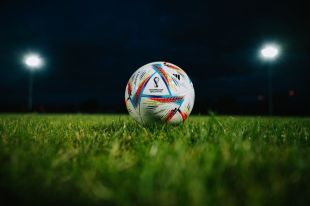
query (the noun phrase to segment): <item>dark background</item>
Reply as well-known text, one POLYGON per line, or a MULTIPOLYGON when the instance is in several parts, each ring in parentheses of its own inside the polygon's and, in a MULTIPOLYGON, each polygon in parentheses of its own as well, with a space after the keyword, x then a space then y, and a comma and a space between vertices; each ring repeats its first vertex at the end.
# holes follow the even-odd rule
POLYGON ((272 65, 275 108, 275 115, 309 115, 310 35, 310 26, 309 9, 304 1, 185 1, 102 1, 32 1, 20 1, 8 0, 0 2, 0 93, 0 112, 27 112, 28 72, 22 62, 22 56, 28 52, 39 52, 46 60, 43 70, 35 72, 34 93, 34 110, 40 112, 126 112, 124 101, 124 92, 127 81, 133 72, 141 66, 152 61, 166 61, 176 64, 185 70, 193 81, 196 93, 194 113, 206 113, 211 110, 221 114, 267 114, 267 64, 259 58, 258 52, 262 45, 269 42, 277 42, 281 47, 281 55, 272 65))

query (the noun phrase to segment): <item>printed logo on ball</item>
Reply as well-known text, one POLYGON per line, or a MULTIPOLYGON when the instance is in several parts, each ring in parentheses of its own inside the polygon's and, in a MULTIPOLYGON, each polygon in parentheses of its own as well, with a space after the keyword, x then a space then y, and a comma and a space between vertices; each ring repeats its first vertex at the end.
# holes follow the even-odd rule
POLYGON ((153 95, 168 95, 169 93, 167 87, 162 79, 159 75, 160 74, 155 74, 149 82, 148 82, 144 91, 144 94, 153 95))

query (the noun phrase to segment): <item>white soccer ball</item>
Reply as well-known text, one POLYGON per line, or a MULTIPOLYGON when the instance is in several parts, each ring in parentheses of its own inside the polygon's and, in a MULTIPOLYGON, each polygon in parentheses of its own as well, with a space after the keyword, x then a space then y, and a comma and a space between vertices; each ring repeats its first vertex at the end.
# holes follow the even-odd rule
POLYGON ((137 121, 142 124, 157 121, 169 123, 179 123, 184 121, 189 116, 194 104, 195 95, 193 85, 190 79, 184 71, 176 65, 166 62, 153 62, 143 66, 136 71, 134 73, 129 80, 126 87, 125 96, 125 101, 129 114, 137 121))

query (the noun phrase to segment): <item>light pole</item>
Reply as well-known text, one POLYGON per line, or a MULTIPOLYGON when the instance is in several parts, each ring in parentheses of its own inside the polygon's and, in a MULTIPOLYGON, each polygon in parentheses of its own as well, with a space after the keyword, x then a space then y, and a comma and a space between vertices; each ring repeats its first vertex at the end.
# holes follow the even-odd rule
POLYGON ((37 70, 41 69, 44 64, 44 62, 40 55, 35 53, 30 53, 23 56, 23 62, 26 67, 29 71, 29 78, 28 97, 28 111, 31 112, 32 110, 33 98, 32 100, 33 90, 33 80, 34 72, 37 70))
POLYGON ((279 56, 280 52, 280 50, 278 46, 274 44, 269 44, 265 45, 261 48, 260 53, 261 58, 268 63, 268 98, 268 109, 269 115, 272 115, 273 113, 273 104, 272 79, 272 72, 271 63, 279 56))

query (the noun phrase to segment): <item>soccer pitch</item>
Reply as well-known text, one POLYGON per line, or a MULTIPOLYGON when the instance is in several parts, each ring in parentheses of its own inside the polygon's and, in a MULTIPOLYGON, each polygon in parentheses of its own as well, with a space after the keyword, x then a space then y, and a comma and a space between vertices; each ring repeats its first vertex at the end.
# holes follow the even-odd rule
POLYGON ((29 203, 34 204, 59 203, 121 205, 282 205, 290 204, 304 205, 310 202, 310 118, 302 118, 207 116, 190 116, 189 120, 180 125, 150 125, 144 128, 133 121, 129 116, 105 115, 0 115, 0 176, 1 200, 11 203, 29 203))

